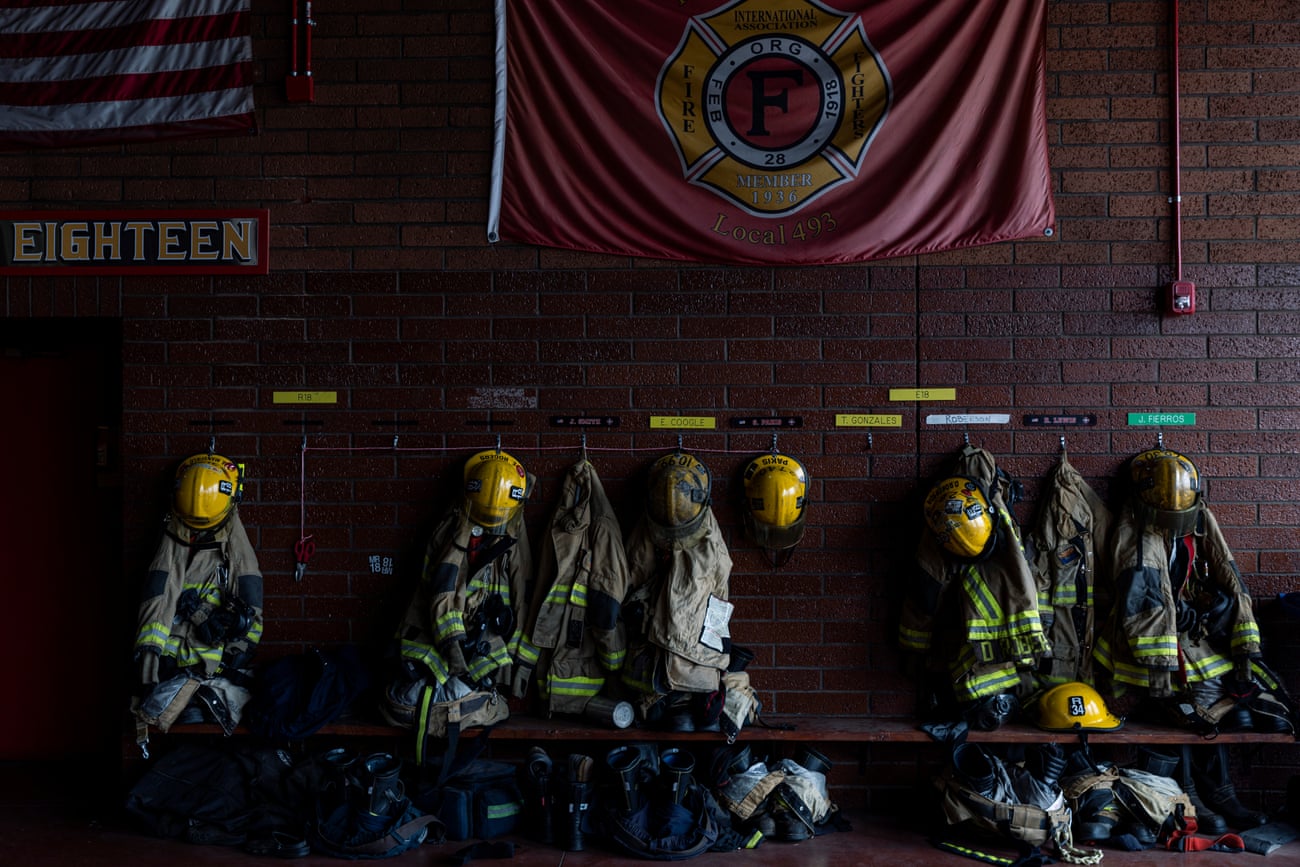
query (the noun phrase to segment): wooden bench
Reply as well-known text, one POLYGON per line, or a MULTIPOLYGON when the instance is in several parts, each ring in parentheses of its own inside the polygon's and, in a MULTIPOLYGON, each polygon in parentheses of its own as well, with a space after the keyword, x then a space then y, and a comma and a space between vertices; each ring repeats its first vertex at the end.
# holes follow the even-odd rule
MULTIPOLYGON (((771 727, 751 724, 740 733, 739 741, 861 744, 880 743, 932 743, 936 742, 911 719, 866 717, 796 716, 776 716, 763 718, 771 727)), ((625 741, 718 742, 723 738, 718 732, 672 732, 646 728, 619 729, 595 726, 579 720, 539 718, 515 714, 494 728, 489 737, 494 741, 527 742, 591 741, 604 743, 625 741)), ((1088 734, 1090 744, 1177 744, 1206 742, 1206 738, 1188 730, 1130 722, 1115 731, 1088 734)), ((1073 733, 1052 733, 1025 724, 1009 724, 991 732, 971 730, 967 740, 992 743, 1065 742, 1076 739, 1073 733)), ((407 739, 411 731, 382 723, 340 720, 324 727, 311 737, 407 739)), ((1234 732, 1215 735, 1214 742, 1227 744, 1296 743, 1293 735, 1250 732, 1234 732)), ((173 725, 169 735, 222 735, 219 725, 205 724, 173 725)), ((462 737, 471 738, 478 732, 469 729, 462 737)), ((247 730, 239 728, 234 736, 250 734, 247 730)))

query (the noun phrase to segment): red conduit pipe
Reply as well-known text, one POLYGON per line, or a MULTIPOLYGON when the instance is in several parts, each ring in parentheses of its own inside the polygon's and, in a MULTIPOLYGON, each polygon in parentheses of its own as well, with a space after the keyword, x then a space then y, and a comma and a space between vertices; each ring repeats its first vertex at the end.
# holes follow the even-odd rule
POLYGON ((1182 282, 1183 276, 1181 214, 1181 158, 1179 52, 1179 29, 1178 0, 1171 0, 1172 12, 1171 21, 1172 41, 1171 81, 1170 85, 1172 110, 1171 115, 1172 143, 1172 194, 1170 199, 1173 213, 1173 239, 1176 261, 1176 281, 1182 282))
POLYGON ((298 5, 297 0, 290 0, 292 9, 291 14, 291 70, 290 75, 296 77, 298 74, 298 38, 299 32, 298 5))
MULTIPOLYGON (((312 27, 316 27, 316 19, 312 17, 312 0, 306 0, 303 11, 307 20, 307 28, 303 32, 303 74, 311 78, 312 70, 312 27)), ((1174 8, 1178 9, 1178 0, 1174 0, 1174 8)), ((1174 42, 1177 43, 1177 35, 1174 42)), ((1173 81, 1178 82, 1177 77, 1173 81)))

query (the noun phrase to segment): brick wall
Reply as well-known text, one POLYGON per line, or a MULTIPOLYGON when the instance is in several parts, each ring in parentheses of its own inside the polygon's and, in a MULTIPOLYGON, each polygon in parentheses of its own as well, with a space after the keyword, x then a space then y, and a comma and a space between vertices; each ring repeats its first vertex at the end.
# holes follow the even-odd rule
POLYGON ((272 224, 270 277, 8 279, 3 302, 6 317, 121 317, 125 341, 123 447, 128 568, 138 573, 152 550, 165 473, 214 434, 220 451, 248 461, 250 480, 243 512, 266 571, 268 651, 383 635, 417 567, 429 523, 446 502, 464 457, 497 438, 542 480, 528 513, 535 531, 548 516, 561 474, 578 455, 579 434, 550 425, 551 415, 617 415, 619 427, 589 431, 589 453, 631 526, 643 467, 676 444, 676 433, 649 430, 651 415, 714 415, 719 431, 683 434, 683 443, 714 470, 718 515, 734 548, 735 639, 757 649, 753 675, 770 711, 905 714, 913 707, 888 628, 893 590, 906 578, 919 484, 970 435, 1034 488, 1057 458, 1061 429, 1022 426, 1023 413, 1097 413, 1097 427, 1066 431, 1071 459, 1103 492, 1122 460, 1155 443, 1155 429, 1128 427, 1127 412, 1194 411, 1196 426, 1168 429, 1164 441, 1199 462, 1211 500, 1259 604, 1296 583, 1300 406, 1300 29, 1297 0, 1201 0, 1181 3, 1182 227, 1185 275, 1199 290, 1195 316, 1161 316, 1161 288, 1173 277, 1169 3, 1051 1, 1046 35, 1049 135, 1059 224, 1054 238, 858 266, 794 269, 688 266, 485 243, 492 95, 492 16, 487 4, 380 0, 361 12, 322 6, 314 36, 316 102, 287 104, 288 11, 258 0, 256 10, 258 137, 0 156, 0 204, 15 208, 269 207, 272 224), (804 428, 781 434, 778 447, 805 460, 815 480, 807 539, 789 565, 773 571, 739 533, 735 476, 749 455, 768 449, 769 435, 729 432, 729 417, 799 415, 804 428), (926 412, 1010 412, 1012 424, 966 431, 924 424, 926 412), (275 389, 337 390, 338 404, 291 412, 271 402, 275 389), (318 551, 302 584, 291 579, 302 498, 318 551), (957 404, 890 404, 889 387, 956 387, 957 404), (867 431, 834 426, 838 412, 901 412, 902 428, 867 431), (298 484, 304 434, 306 488, 298 484))

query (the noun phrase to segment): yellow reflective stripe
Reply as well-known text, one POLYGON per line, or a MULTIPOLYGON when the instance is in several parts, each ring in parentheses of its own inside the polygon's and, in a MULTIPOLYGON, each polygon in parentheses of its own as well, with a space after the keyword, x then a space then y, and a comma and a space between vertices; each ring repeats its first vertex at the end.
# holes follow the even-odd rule
POLYGON ((187 581, 182 584, 182 591, 189 590, 193 590, 198 593, 201 601, 215 605, 219 605, 221 600, 221 589, 205 579, 200 581, 187 581))
POLYGON ((475 680, 480 679, 496 669, 509 664, 510 660, 508 650, 504 645, 487 655, 478 657, 468 664, 468 675, 475 680))
POLYGON ((1142 660, 1164 657, 1176 658, 1178 654, 1178 641, 1176 636, 1168 635, 1140 637, 1131 640, 1131 649, 1135 659, 1142 660))
POLYGON ((615 671, 621 668, 626 658, 626 651, 621 649, 613 652, 600 651, 599 656, 599 660, 603 668, 611 671, 615 671))
POLYGON ((526 639, 521 639, 518 643, 514 655, 519 661, 526 664, 535 666, 539 658, 540 651, 526 639))
POLYGON ((152 647, 161 650, 166 644, 170 636, 170 631, 165 624, 155 621, 146 624, 142 627, 136 639, 136 647, 152 647))
POLYGON ((569 585, 557 583, 551 588, 546 597, 545 602, 551 604, 562 605, 566 603, 569 597, 569 585))
POLYGON ((1008 666, 971 678, 960 678, 954 684, 954 694, 960 700, 972 700, 999 693, 1012 691, 1020 685, 1019 673, 1014 666, 1008 666))
POLYGON ((415 730, 417 734, 415 755, 417 765, 423 765, 424 755, 425 733, 427 732, 428 718, 433 690, 426 686, 421 692, 420 705, 415 730))
POLYGON ((207 647, 196 645, 187 645, 186 652, 174 654, 180 666, 185 667, 194 665, 200 661, 215 664, 220 662, 222 651, 222 647, 207 647))
POLYGON ((572 587, 568 599, 569 603, 577 607, 584 608, 587 606, 587 585, 581 583, 575 582, 572 587))
POLYGON ((467 595, 471 597, 480 592, 492 595, 499 595, 507 605, 511 605, 511 592, 508 584, 498 580, 492 570, 488 569, 477 574, 467 583, 467 595))
POLYGON ((1108 640, 1104 638, 1099 638, 1093 652, 1093 658, 1100 664, 1111 672, 1114 680, 1136 686, 1149 687, 1151 668, 1141 665, 1137 665, 1115 658, 1108 640))
POLYGON ((923 630, 912 629, 905 626, 900 626, 899 631, 900 645, 906 649, 920 651, 928 651, 931 645, 931 633, 923 630))
POLYGON ((630 688, 642 693, 651 694, 655 691, 652 684, 646 681, 643 681, 633 676, 630 668, 624 668, 621 677, 622 682, 630 688))
POLYGON ((565 678, 552 676, 548 674, 547 679, 550 693, 554 695, 573 696, 593 696, 599 693, 604 684, 604 678, 574 677, 565 678))
POLYGON ((1004 865, 1014 865, 1016 859, 984 852, 944 840, 936 843, 938 847, 948 850, 955 854, 990 863, 1004 865))
POLYGON ((1231 642, 1232 648, 1236 648, 1246 645, 1259 644, 1261 639, 1258 625, 1252 621, 1240 623, 1235 625, 1231 642))
POLYGON ((1009 619, 1008 624, 1011 634, 1015 635, 1025 633, 1042 632, 1040 616, 1036 610, 1026 610, 1013 613, 1009 619))
POLYGON ((1055 587, 1052 595, 1051 604, 1057 606, 1070 606, 1076 604, 1078 597, 1078 593, 1072 582, 1066 582, 1055 587))
POLYGON ((438 618, 434 625, 435 642, 442 643, 451 638, 462 636, 465 632, 461 611, 450 611, 438 618))
POLYGON ((978 622, 985 623, 1003 623, 1005 619, 1002 609, 995 597, 984 582, 980 573, 972 566, 968 565, 962 569, 962 584, 972 605, 976 612, 978 622))
POLYGON ((1278 689, 1279 685, 1278 681, 1261 665, 1253 661, 1250 664, 1252 672, 1255 676, 1263 685, 1269 689, 1274 690, 1278 689))
POLYGON ((1002 623, 989 623, 988 621, 972 619, 967 622, 967 635, 970 640, 977 640, 990 641, 999 638, 1003 632, 1002 623))
POLYGON ((486 805, 486 814, 489 819, 500 819, 519 814, 521 811, 521 802, 513 801, 503 803, 486 805))
POLYGON ((1219 654, 1211 654, 1200 659, 1187 659, 1186 664, 1187 677, 1189 681, 1197 681, 1213 679, 1230 673, 1233 669, 1233 662, 1219 654))
POLYGON ((436 681, 439 685, 445 684, 450 674, 448 667, 439 653, 433 648, 424 644, 408 640, 402 640, 400 644, 400 656, 425 665, 432 673, 436 681))

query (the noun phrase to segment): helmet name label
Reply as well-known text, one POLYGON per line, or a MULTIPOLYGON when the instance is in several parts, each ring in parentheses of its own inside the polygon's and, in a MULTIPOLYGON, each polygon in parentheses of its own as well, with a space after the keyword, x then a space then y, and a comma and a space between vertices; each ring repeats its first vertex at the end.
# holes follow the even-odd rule
POLYGON ((1194 426, 1196 417, 1195 412, 1167 412, 1163 413, 1155 412, 1139 412, 1137 413, 1129 413, 1127 417, 1127 424, 1131 426, 1194 426))

